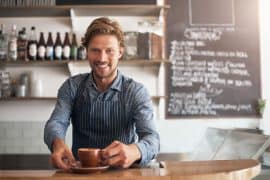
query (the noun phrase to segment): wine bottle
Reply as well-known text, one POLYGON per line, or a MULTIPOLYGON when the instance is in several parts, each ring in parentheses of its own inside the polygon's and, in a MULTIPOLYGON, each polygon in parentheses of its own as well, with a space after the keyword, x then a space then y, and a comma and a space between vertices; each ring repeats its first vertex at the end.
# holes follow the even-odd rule
POLYGON ((76 38, 76 34, 74 32, 72 36, 71 52, 71 57, 70 55, 71 60, 77 60, 78 52, 78 46, 76 38))
POLYGON ((62 45, 60 34, 61 33, 57 32, 57 35, 54 47, 54 55, 56 60, 61 60, 62 58, 62 54, 63 50, 62 45))
POLYGON ((46 58, 47 60, 51 60, 51 62, 54 58, 54 45, 53 41, 52 34, 53 33, 49 32, 46 46, 46 58))
POLYGON ((44 37, 44 33, 42 32, 40 32, 40 37, 37 47, 38 45, 38 52, 37 54, 38 60, 44 60, 45 58, 46 46, 44 37))
POLYGON ((28 59, 34 61, 37 59, 37 41, 36 30, 34 26, 32 26, 31 29, 30 35, 28 43, 28 59))
POLYGON ((65 36, 63 47, 63 59, 65 60, 69 60, 70 58, 71 45, 70 43, 69 36, 69 35, 66 31, 65 36))

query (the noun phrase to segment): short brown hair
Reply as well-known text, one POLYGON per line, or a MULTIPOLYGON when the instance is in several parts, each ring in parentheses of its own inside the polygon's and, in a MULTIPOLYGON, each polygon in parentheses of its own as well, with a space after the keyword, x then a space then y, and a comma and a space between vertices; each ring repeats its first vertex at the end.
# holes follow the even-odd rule
POLYGON ((112 35, 116 36, 119 42, 120 47, 124 47, 124 34, 118 22, 116 21, 114 21, 106 17, 102 17, 96 19, 89 25, 85 34, 82 40, 82 42, 83 46, 87 48, 89 44, 89 43, 94 36, 103 34, 112 35))

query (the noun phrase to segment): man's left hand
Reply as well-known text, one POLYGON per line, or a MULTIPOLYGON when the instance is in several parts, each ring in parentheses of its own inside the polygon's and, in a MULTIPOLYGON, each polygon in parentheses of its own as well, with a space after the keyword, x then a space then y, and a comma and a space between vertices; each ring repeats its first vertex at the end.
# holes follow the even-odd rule
POLYGON ((127 145, 121 142, 117 141, 113 141, 110 145, 105 148, 102 155, 108 165, 115 167, 127 168, 131 166, 133 163, 141 158, 141 154, 139 149, 138 149, 137 145, 133 144, 131 144, 127 145))

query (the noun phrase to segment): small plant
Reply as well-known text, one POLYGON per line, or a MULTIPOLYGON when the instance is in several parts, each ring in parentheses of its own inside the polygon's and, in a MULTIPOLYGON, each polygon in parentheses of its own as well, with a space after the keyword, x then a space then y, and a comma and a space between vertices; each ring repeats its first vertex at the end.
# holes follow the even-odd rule
POLYGON ((260 115, 263 116, 264 111, 266 106, 266 100, 264 99, 258 99, 258 110, 260 115))

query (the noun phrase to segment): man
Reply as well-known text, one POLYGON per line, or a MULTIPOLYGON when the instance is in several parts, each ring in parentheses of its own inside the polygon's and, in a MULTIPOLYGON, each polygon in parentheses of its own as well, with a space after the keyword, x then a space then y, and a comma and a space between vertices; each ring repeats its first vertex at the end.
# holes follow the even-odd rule
POLYGON ((44 140, 52 153, 51 157, 53 165, 62 169, 69 169, 71 165, 77 158, 77 152, 78 148, 86 147, 99 148, 104 149, 104 157, 107 164, 116 167, 129 168, 132 164, 137 163, 141 166, 147 165, 149 161, 155 157, 159 150, 159 136, 155 128, 153 117, 153 110, 150 96, 143 85, 125 76, 117 69, 119 60, 122 57, 124 49, 124 35, 118 23, 107 18, 102 17, 95 20, 88 26, 84 39, 83 44, 87 49, 87 57, 92 70, 91 73, 82 74, 70 78, 63 83, 58 92, 58 98, 57 103, 53 112, 45 127, 44 136, 44 140), (64 142, 66 131, 70 123, 70 118, 73 126, 73 137, 72 152, 64 142))

